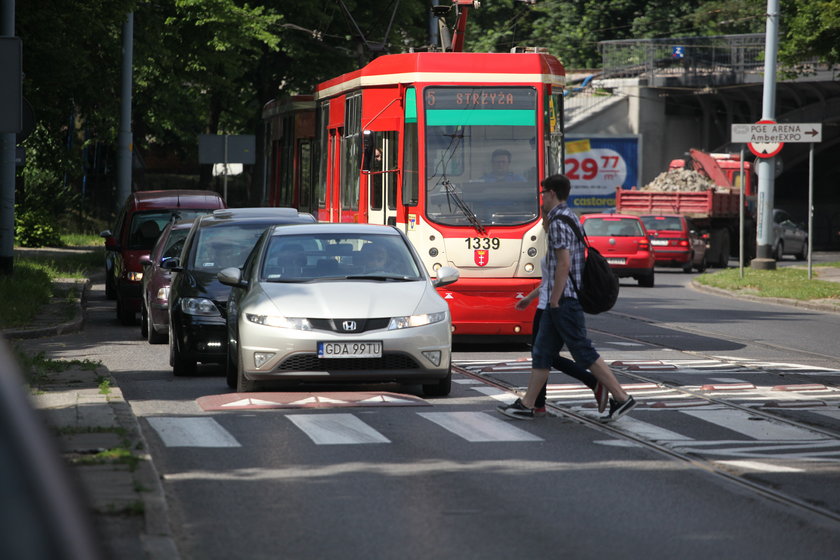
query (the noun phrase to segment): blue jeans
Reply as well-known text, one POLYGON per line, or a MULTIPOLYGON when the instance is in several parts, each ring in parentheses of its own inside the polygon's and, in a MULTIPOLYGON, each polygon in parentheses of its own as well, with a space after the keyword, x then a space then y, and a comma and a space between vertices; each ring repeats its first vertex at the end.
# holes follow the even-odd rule
MULTIPOLYGON (((581 382, 594 391, 597 383, 597 381, 593 374, 573 361, 557 354, 552 361, 551 367, 576 379, 581 382)), ((532 328, 532 345, 533 345, 539 332, 541 320, 544 310, 538 308, 535 313, 532 328)), ((535 402, 535 406, 539 408, 545 406, 546 400, 546 391, 547 385, 544 385, 541 390, 535 402)))
POLYGON ((577 364, 585 369, 592 365, 599 357, 587 335, 583 311, 577 299, 571 298, 563 298, 555 309, 550 307, 543 312, 540 321, 539 329, 532 351, 532 367, 539 369, 549 369, 557 355, 565 344, 577 364))

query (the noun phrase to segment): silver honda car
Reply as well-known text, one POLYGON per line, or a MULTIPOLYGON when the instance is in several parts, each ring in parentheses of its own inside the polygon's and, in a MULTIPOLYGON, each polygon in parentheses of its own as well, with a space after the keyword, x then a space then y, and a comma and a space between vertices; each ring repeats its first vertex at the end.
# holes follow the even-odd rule
POLYGON ((449 395, 451 384, 451 317, 447 304, 434 288, 454 283, 460 276, 455 268, 442 267, 432 281, 415 250, 402 232, 390 226, 359 224, 311 224, 267 228, 241 268, 228 268, 218 272, 219 281, 232 287, 227 314, 228 334, 227 383, 241 392, 257 390, 267 381, 284 382, 394 382, 422 384, 426 395, 439 396, 449 395))

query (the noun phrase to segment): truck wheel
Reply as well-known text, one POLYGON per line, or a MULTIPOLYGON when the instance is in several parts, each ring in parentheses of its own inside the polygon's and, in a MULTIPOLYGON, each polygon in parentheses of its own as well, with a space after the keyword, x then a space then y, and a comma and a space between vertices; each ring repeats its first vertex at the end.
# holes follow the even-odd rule
POLYGON ((718 262, 719 268, 728 268, 729 261, 731 253, 730 244, 730 239, 729 230, 723 229, 720 236, 720 259, 718 262))

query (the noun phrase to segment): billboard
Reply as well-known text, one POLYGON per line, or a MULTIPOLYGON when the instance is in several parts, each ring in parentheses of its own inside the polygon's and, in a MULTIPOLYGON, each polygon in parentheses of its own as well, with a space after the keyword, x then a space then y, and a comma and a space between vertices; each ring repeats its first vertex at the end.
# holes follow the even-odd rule
POLYGON ((616 187, 628 189, 637 185, 639 180, 639 136, 611 137, 589 136, 587 137, 567 137, 565 144, 565 173, 570 179, 572 188, 568 203, 570 207, 579 213, 602 212, 615 208, 615 193, 616 187))

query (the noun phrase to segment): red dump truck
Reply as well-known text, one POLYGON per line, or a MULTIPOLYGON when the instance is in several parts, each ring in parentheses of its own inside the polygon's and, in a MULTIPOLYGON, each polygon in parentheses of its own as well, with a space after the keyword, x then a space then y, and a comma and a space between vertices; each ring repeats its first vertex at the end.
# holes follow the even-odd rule
MULTIPOLYGON (((692 149, 686 159, 671 160, 668 170, 689 169, 707 178, 712 187, 705 190, 681 190, 677 187, 659 185, 655 189, 629 190, 618 188, 616 195, 616 211, 623 214, 637 215, 678 214, 691 218, 696 227, 708 233, 707 260, 710 266, 726 267, 731 255, 737 255, 739 250, 739 214, 741 179, 740 174, 741 163, 739 154, 718 154, 692 149)), ((755 228, 753 187, 755 183, 751 163, 744 161, 745 224, 745 253, 753 256, 755 248, 755 228)), ((656 178, 660 183, 667 180, 668 175, 663 175, 664 179, 656 178)))

